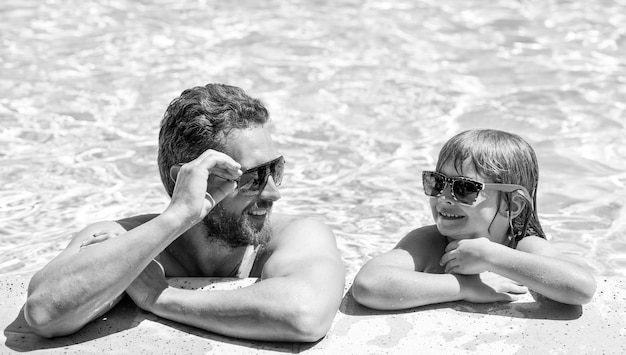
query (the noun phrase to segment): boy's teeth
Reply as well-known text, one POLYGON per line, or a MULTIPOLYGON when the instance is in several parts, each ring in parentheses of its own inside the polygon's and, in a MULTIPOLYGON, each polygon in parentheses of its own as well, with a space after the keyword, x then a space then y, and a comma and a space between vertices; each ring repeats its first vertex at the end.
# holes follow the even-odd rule
POLYGON ((462 217, 457 215, 451 214, 440 212, 441 215, 445 217, 462 217))

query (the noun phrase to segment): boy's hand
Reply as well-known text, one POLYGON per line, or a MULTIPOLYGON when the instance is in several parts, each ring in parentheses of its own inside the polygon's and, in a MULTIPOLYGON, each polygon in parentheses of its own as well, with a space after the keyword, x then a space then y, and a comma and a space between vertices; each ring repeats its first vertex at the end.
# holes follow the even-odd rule
POLYGON ((459 275, 458 277, 461 287, 461 293, 463 300, 470 302, 477 303, 504 302, 510 302, 519 299, 515 294, 523 294, 529 290, 525 287, 520 285, 512 281, 495 274, 489 273, 484 273, 490 275, 483 279, 478 275, 459 275))
POLYGON ((440 260, 440 265, 444 267, 446 273, 452 273, 468 275, 479 274, 489 270, 490 264, 490 257, 495 254, 502 245, 492 242, 488 239, 483 237, 482 238, 458 240, 449 243, 445 249, 445 253, 440 260))
POLYGON ((529 292, 529 289, 515 281, 507 278, 498 274, 491 272, 484 272, 479 275, 480 279, 483 284, 488 285, 493 288, 499 292, 503 292, 515 294, 523 294, 529 292))

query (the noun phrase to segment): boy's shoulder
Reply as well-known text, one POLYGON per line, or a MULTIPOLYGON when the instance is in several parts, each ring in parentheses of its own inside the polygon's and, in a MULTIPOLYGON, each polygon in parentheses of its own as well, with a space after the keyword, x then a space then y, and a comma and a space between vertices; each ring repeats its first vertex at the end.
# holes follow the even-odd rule
POLYGON ((439 232, 436 225, 430 225, 415 229, 408 233, 400 242, 397 246, 404 245, 409 245, 432 246, 441 246, 445 249, 447 242, 446 238, 441 234, 439 232))
POLYGON ((435 225, 431 225, 415 229, 407 234, 397 245, 394 249, 401 249, 407 251, 413 258, 416 263, 416 268, 419 271, 434 272, 439 272, 440 267, 439 262, 441 256, 445 253, 445 249, 448 243, 446 237, 440 234, 435 225))

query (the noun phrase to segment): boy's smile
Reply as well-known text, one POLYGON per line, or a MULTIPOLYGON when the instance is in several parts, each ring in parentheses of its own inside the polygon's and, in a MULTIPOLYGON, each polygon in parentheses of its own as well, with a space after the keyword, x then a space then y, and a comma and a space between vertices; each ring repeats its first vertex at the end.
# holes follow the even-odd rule
MULTIPOLYGON (((500 192, 492 190, 481 190, 477 200, 471 207, 460 203, 452 196, 451 184, 447 184, 440 196, 430 198, 430 204, 434 220, 440 233, 452 240, 486 237, 495 242, 499 242, 505 238, 508 227, 508 219, 502 214, 498 212, 498 200, 500 192)), ((455 169, 453 162, 444 164, 440 173, 450 177, 456 177, 463 176, 484 183, 489 182, 479 175, 470 160, 463 163, 462 174, 455 169)))

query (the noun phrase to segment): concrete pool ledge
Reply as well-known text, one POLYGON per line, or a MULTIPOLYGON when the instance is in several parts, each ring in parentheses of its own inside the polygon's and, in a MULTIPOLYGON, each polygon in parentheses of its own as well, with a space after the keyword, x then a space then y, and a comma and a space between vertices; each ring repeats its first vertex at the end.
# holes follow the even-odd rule
MULTIPOLYGON (((514 303, 473 304, 464 302, 453 302, 416 308, 401 312, 379 312, 362 307, 352 299, 348 284, 340 309, 327 336, 315 343, 284 343, 249 341, 222 336, 161 318, 140 310, 127 298, 105 315, 97 319, 72 336, 46 339, 34 335, 24 320, 22 308, 26 298, 26 289, 30 276, 0 277, 0 327, 0 354, 33 353, 99 354, 108 352, 119 354, 194 354, 210 352, 232 354, 301 352, 315 354, 379 354, 390 353, 437 354, 443 353, 512 354, 626 354, 626 277, 597 277, 598 289, 592 302, 581 307, 562 304, 548 300, 535 301, 529 293, 514 303)), ((185 279, 170 279, 172 286, 193 289, 227 289, 246 286, 253 283, 254 279, 185 279)))

